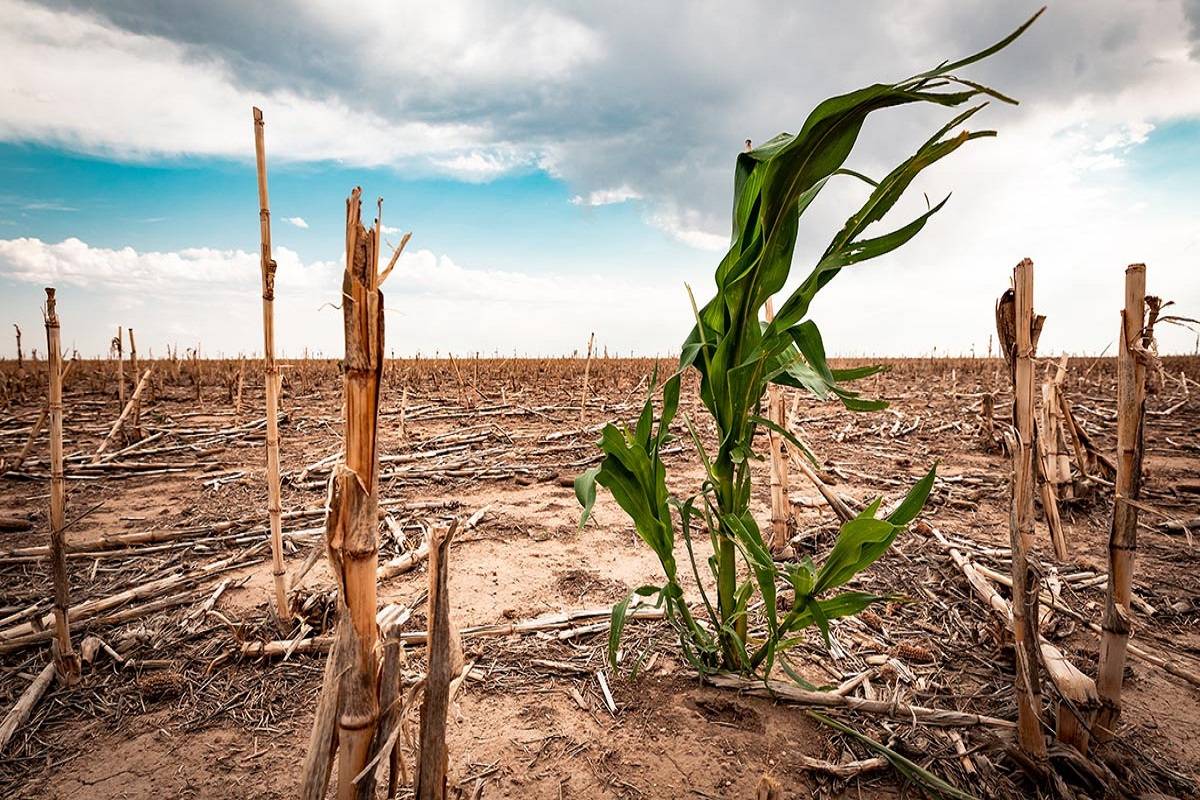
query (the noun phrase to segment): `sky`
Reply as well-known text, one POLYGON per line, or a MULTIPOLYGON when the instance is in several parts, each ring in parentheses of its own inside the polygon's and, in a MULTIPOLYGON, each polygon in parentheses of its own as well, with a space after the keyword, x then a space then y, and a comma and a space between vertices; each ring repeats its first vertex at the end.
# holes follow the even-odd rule
MULTIPOLYGON (((744 142, 795 131, 821 99, 875 82, 894 82, 999 40, 1036 10, 1038 3, 925 0, 907 3, 742 2, 607 2, 275 3, 0 1, 0 322, 21 326, 25 352, 44 351, 43 286, 57 286, 64 344, 86 356, 103 355, 118 325, 135 328, 140 353, 197 347, 210 356, 261 352, 259 234, 251 106, 264 109, 277 281, 277 347, 284 356, 340 356, 344 200, 357 185, 369 201, 382 196, 385 241, 413 237, 384 288, 388 349, 396 354, 556 355, 584 349, 590 332, 611 354, 675 353, 691 326, 685 282, 703 303, 713 292, 713 271, 728 245, 734 161, 744 142)), ((950 201, 913 242, 888 256, 844 271, 819 295, 810 312, 834 355, 986 354, 994 327, 992 307, 1022 257, 1035 261, 1036 311, 1048 315, 1040 352, 1112 353, 1127 264, 1147 263, 1149 291, 1174 302, 1181 316, 1200 316, 1200 0, 1055 2, 1021 40, 966 73, 1021 101, 1016 107, 994 102, 969 122, 1000 135, 972 142, 923 174, 879 230, 890 230, 949 193, 950 201)), ((872 114, 847 165, 871 176, 885 174, 952 116, 946 110, 906 107, 872 114)), ((846 178, 830 184, 802 220, 790 287, 800 280, 864 195, 864 185, 846 178)), ((1196 331, 1166 325, 1159 333, 1160 351, 1191 353, 1198 347, 1196 331)), ((5 323, 0 356, 15 355, 15 336, 5 323)))

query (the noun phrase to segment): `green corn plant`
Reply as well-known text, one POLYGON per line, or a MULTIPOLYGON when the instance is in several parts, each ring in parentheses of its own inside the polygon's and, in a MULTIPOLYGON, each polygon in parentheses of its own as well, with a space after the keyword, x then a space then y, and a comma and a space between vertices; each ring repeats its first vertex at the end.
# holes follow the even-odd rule
MULTIPOLYGON (((846 384, 879 371, 878 366, 838 371, 828 365, 820 330, 806 316, 815 295, 842 269, 889 253, 912 239, 947 202, 948 197, 902 226, 876 237, 864 233, 893 207, 920 172, 974 139, 996 135, 993 130, 951 133, 986 105, 984 101, 956 115, 878 182, 844 167, 867 116, 876 111, 920 102, 954 108, 981 96, 1016 103, 998 92, 955 73, 1005 48, 1032 24, 1037 14, 1012 34, 985 50, 894 84, 877 84, 820 102, 796 134, 781 134, 736 159, 731 246, 715 272, 716 294, 702 309, 692 300, 696 324, 683 345, 678 370, 664 382, 657 425, 652 390, 633 429, 606 425, 599 444, 604 456, 601 465, 578 476, 575 485, 585 524, 596 498, 596 485, 608 490, 663 565, 665 583, 641 588, 614 608, 609 651, 614 660, 632 597, 655 598, 679 633, 684 655, 696 668, 768 675, 777 658, 803 639, 803 630, 815 624, 828 639, 829 621, 857 613, 884 597, 856 591, 838 591, 880 556, 922 508, 935 479, 933 469, 915 485, 896 509, 880 518, 880 499, 842 526, 833 549, 819 566, 810 559, 786 565, 775 563, 749 510, 754 434, 760 425, 775 430, 816 463, 811 453, 793 435, 759 414, 768 382, 803 389, 820 399, 835 398, 851 411, 875 411, 887 403, 864 398, 846 384), (769 323, 759 321, 766 300, 783 289, 791 270, 800 217, 834 175, 865 181, 871 187, 868 199, 848 220, 769 323), (717 452, 708 454, 690 418, 683 421, 704 466, 705 478, 697 494, 682 500, 669 496, 661 455, 678 409, 682 375, 691 369, 699 373, 699 395, 718 432, 717 452), (707 562, 717 588, 714 605, 701 580, 693 543, 693 528, 702 525, 710 537, 713 555, 707 562), (695 613, 685 600, 675 550, 676 531, 683 539, 704 614, 695 613), (751 607, 761 601, 761 622, 749 636, 751 607), (779 588, 793 591, 791 607, 781 614, 779 588), (738 558, 747 565, 747 578, 739 583, 738 558)), ((778 662, 791 673, 785 657, 778 662)))

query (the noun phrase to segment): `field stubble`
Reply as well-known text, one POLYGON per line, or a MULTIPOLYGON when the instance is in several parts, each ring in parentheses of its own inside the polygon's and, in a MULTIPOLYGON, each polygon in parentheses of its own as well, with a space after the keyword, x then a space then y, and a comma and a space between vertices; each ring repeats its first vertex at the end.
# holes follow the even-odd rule
MULTIPOLYGON (((153 370, 138 417, 98 460, 94 455, 120 412, 112 362, 79 362, 66 379, 67 541, 75 640, 102 639, 77 689, 51 688, 4 753, 0 794, 21 797, 289 797, 294 790, 321 675, 320 637, 332 629, 332 577, 319 558, 298 591, 302 618, 284 635, 270 619, 272 586, 264 478, 261 368, 256 361, 142 361, 153 370), (287 658, 244 655, 280 637, 300 639, 287 658)), ((380 583, 380 602, 413 611, 404 629, 423 630, 424 571, 400 567, 421 542, 423 525, 457 517, 465 524, 450 550, 451 612, 459 628, 520 621, 571 609, 602 608, 659 577, 659 566, 607 496, 581 532, 571 480, 601 457, 594 445, 601 424, 638 414, 653 361, 598 357, 591 362, 582 417, 584 359, 411 359, 387 362, 381 411, 381 561, 395 573, 380 583)), ((469 795, 525 797, 750 797, 763 773, 778 779, 789 797, 816 791, 899 795, 897 774, 867 763, 848 779, 829 773, 828 765, 869 760, 874 755, 785 704, 699 684, 683 663, 665 623, 643 619, 626 627, 621 675, 605 665, 606 625, 587 619, 527 634, 468 636, 464 646, 472 668, 450 714, 451 780, 469 795), (597 672, 612 693, 613 715, 597 672)), ((853 510, 880 489, 891 502, 938 460, 939 477, 924 516, 855 587, 910 599, 834 625, 830 650, 813 634, 795 660, 810 681, 853 697, 1014 719, 1011 649, 932 528, 983 569, 1008 574, 1008 460, 980 445, 979 412, 983 393, 994 390, 997 427, 1006 424, 1012 396, 999 359, 903 359, 862 387, 893 402, 887 411, 854 415, 787 390, 785 401, 796 429, 825 461, 823 476, 853 510)), ((1164 384, 1148 403, 1146 506, 1135 577, 1138 619, 1133 642, 1196 672, 1200 659, 1200 558, 1189 540, 1200 531, 1200 359, 1168 357, 1164 384)), ((21 464, 0 480, 0 515, 15 529, 0 538, 0 698, 9 708, 46 661, 49 636, 36 622, 50 608, 51 584, 46 560, 48 453, 43 432, 21 464)), ((285 549, 293 576, 322 539, 327 478, 340 453, 341 384, 336 361, 298 361, 284 365, 281 436, 285 549)), ((1121 748, 1130 783, 1188 796, 1200 771, 1200 697, 1195 686, 1144 661, 1129 662, 1121 748)), ((1103 487, 1090 498, 1062 507, 1070 558, 1056 562, 1041 518, 1037 552, 1046 574, 1054 567, 1061 610, 1044 618, 1041 632, 1083 670, 1094 675, 1098 639, 1087 626, 1102 615, 1111 493, 1103 487)), ((944 727, 841 711, 837 714, 939 775, 980 796, 1025 796, 1006 731, 985 726, 944 727)), ((1114 364, 1109 360, 1072 359, 1066 388, 1079 420, 1106 453, 1115 449, 1114 364)), ((0 371, 0 448, 10 469, 41 409, 44 362, 0 371)), ((799 555, 823 553, 832 544, 837 519, 810 483, 791 475, 792 547, 799 555)), ((667 457, 676 489, 697 485, 700 469, 681 420, 667 457)), ((754 501, 757 518, 769 520, 767 466, 762 461, 754 501)), ((682 410, 698 420, 695 384, 685 380, 682 410)), ((421 649, 413 649, 406 669, 422 671, 421 649)))

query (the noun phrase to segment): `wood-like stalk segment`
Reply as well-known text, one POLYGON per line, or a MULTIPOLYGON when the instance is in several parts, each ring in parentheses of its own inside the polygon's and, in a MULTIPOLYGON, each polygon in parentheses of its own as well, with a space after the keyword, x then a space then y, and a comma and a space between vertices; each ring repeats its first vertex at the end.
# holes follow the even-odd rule
POLYGON ((245 361, 244 357, 239 357, 239 364, 234 401, 234 410, 235 416, 240 417, 242 410, 242 402, 245 373, 245 361))
POLYGON ((1046 436, 1048 444, 1048 451, 1051 455, 1049 472, 1051 480, 1057 488, 1061 487, 1060 496, 1069 498, 1075 496, 1071 473, 1071 456, 1066 434, 1066 426, 1059 398, 1063 392, 1067 374, 1068 357, 1064 355, 1060 357, 1053 373, 1043 384, 1043 412, 1046 418, 1046 436))
MULTIPOLYGON (((127 331, 129 341, 130 357, 131 375, 135 377, 139 374, 138 367, 138 361, 135 338, 133 329, 129 328, 127 331)), ((131 428, 136 432, 140 427, 140 421, 141 401, 140 398, 133 408, 133 413, 130 423, 131 428)), ((150 390, 152 394, 152 386, 150 390)))
POLYGON ((47 664, 27 687, 0 724, 0 754, 2 754, 18 728, 26 722, 37 703, 53 681, 56 671, 54 662, 47 664))
POLYGON ((425 695, 421 713, 416 791, 416 800, 443 800, 446 795, 446 778, 448 766, 448 751, 446 743, 446 721, 451 682, 460 670, 461 650, 450 622, 447 552, 456 527, 452 525, 447 528, 435 528, 431 536, 429 574, 427 668, 425 695))
POLYGON ((345 462, 334 472, 327 530, 327 552, 344 604, 348 625, 349 667, 342 676, 338 721, 339 773, 337 797, 346 800, 356 796, 355 778, 367 765, 379 715, 377 692, 377 652, 378 628, 376 620, 378 551, 377 526, 379 458, 377 440, 378 409, 384 358, 383 296, 378 287, 380 222, 370 231, 361 224, 361 190, 356 188, 347 202, 346 261, 342 292, 345 336, 344 382, 345 396, 345 462))
POLYGON ((1075 497, 1075 488, 1071 481, 1070 460, 1063 424, 1061 406, 1058 399, 1066 376, 1067 356, 1062 356, 1057 365, 1042 384, 1042 405, 1037 418, 1037 435, 1039 464, 1043 479, 1042 492, 1042 502, 1056 558, 1062 562, 1069 557, 1069 551, 1058 507, 1059 499, 1075 497))
POLYGON ((982 394, 980 410, 980 442, 984 449, 990 451, 996 447, 994 415, 994 395, 990 388, 982 394))
POLYGON ((589 388, 590 370, 593 355, 594 339, 594 332, 592 332, 589 337, 585 367, 583 378, 579 419, 582 424, 584 419, 589 388))
POLYGON ((1086 489, 1093 483, 1092 466, 1093 460, 1083 439, 1078 432, 1073 416, 1071 405, 1065 391, 1057 390, 1056 397, 1062 417, 1062 424, 1065 431, 1069 433, 1072 450, 1076 467, 1079 473, 1078 484, 1086 489))
POLYGON ((339 619, 335 636, 326 663, 321 693, 319 697, 308 747, 302 769, 302 775, 299 795, 302 800, 325 800, 334 757, 337 747, 337 723, 341 678, 351 668, 349 638, 350 623, 345 609, 342 605, 339 609, 339 619))
POLYGON ((842 522, 849 522, 855 515, 831 487, 825 483, 806 461, 804 456, 798 454, 793 450, 790 456, 792 464, 810 481, 830 506, 835 513, 842 522))
POLYGON ((118 401, 120 406, 124 407, 126 400, 126 389, 124 373, 123 344, 123 328, 119 325, 117 334, 113 341, 117 359, 116 369, 117 379, 118 401))
POLYGON ((272 259, 269 201, 266 168, 264 122, 261 110, 253 107, 253 112, 260 220, 261 253, 260 257, 264 343, 264 378, 266 402, 266 431, 265 436, 269 523, 271 532, 272 569, 276 610, 282 626, 288 620, 289 612, 282 548, 282 534, 278 411, 280 382, 274 351, 274 318, 273 309, 276 262, 272 259))
POLYGON ((203 378, 202 371, 202 366, 199 355, 200 354, 199 342, 196 348, 190 351, 190 359, 192 366, 194 397, 197 402, 201 401, 202 393, 202 382, 203 378))
POLYGON ((1146 346, 1145 313, 1146 272, 1144 264, 1132 264, 1126 270, 1125 299, 1119 340, 1117 390, 1118 427, 1117 436, 1118 458, 1109 546, 1109 575, 1100 649, 1097 686, 1102 704, 1095 721, 1094 737, 1102 743, 1113 738, 1121 711, 1121 694, 1125 661, 1132 620, 1132 578, 1137 539, 1138 509, 1142 477, 1143 425, 1146 390, 1146 367, 1138 354, 1146 346))
MULTIPOLYGON (((788 468, 784 453, 783 438, 777 431, 768 429, 768 440, 770 456, 770 499, 771 533, 768 545, 771 553, 777 555, 782 552, 790 539, 788 525, 790 514, 788 495, 788 468)), ((767 417, 782 429, 785 429, 785 402, 781 386, 769 382, 767 389, 768 398, 767 417)), ((773 300, 768 298, 765 305, 765 315, 768 323, 774 319, 773 300)))
POLYGON ((1043 511, 1056 559, 1065 561, 1069 555, 1058 505, 1059 499, 1058 493, 1049 471, 1049 462, 1051 454, 1047 447, 1044 425, 1039 422, 1036 425, 1035 439, 1037 453, 1036 472, 1042 479, 1038 486, 1043 511))
POLYGON ((1039 595, 1037 574, 1028 557, 1034 534, 1034 469, 1033 452, 1034 428, 1033 413, 1034 401, 1033 358, 1036 338, 1033 304, 1033 263, 1025 258, 1014 270, 1012 302, 1002 300, 997 312, 998 332, 1007 352, 1013 375, 1015 438, 1013 445, 1012 502, 1010 517, 1010 541, 1012 553, 1013 602, 1012 606, 1015 661, 1014 689, 1018 708, 1018 743, 1024 752, 1037 761, 1045 759, 1047 752, 1042 729, 1040 679, 1037 624, 1039 595))
POLYGON ((80 673, 80 665, 71 643, 69 628, 69 589, 63 543, 63 530, 65 522, 65 484, 63 442, 62 370, 59 320, 56 311, 55 288, 46 288, 45 322, 48 351, 48 403, 51 477, 50 506, 50 557, 54 589, 53 615, 54 619, 54 660, 59 678, 69 686, 77 681, 80 673))
POLYGON ((129 358, 132 377, 138 375, 138 362, 134 330, 128 327, 127 332, 129 343, 129 358))
MULTIPOLYGON (((396 743, 396 734, 402 725, 406 710, 402 690, 402 669, 405 664, 404 645, 399 636, 399 624, 381 625, 381 637, 383 654, 379 682, 379 700, 381 716, 372 747, 373 757, 381 764, 386 757, 389 771, 386 797, 396 797, 402 779, 408 784, 406 768, 402 763, 403 755, 396 743)), ((378 766, 371 768, 369 774, 360 778, 360 792, 373 784, 378 766), (364 781, 372 782, 364 785, 364 781)))
POLYGON ((118 418, 114 423, 109 432, 93 456, 92 463, 97 463, 108 448, 116 439, 118 434, 129 418, 131 414, 138 405, 143 392, 153 371, 152 367, 146 370, 139 381, 133 394, 128 401, 118 418))
POLYGON ((878 715, 911 722, 915 719, 932 726, 980 726, 1009 731, 1014 726, 1011 721, 995 717, 953 710, 901 704, 893 700, 869 699, 852 696, 844 696, 828 691, 815 691, 803 689, 790 680, 751 678, 729 673, 717 672, 704 675, 704 681, 718 687, 734 689, 751 695, 771 697, 775 701, 812 708, 853 710, 862 713, 878 715))

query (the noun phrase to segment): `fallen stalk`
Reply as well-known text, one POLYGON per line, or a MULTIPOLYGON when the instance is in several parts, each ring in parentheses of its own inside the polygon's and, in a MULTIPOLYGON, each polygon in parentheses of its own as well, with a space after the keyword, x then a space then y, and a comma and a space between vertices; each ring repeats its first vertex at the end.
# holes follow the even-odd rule
MULTIPOLYGON (((589 627, 576 623, 598 621, 599 630, 604 630, 612 613, 612 608, 590 608, 580 610, 557 613, 521 621, 474 626, 460 629, 459 634, 463 640, 480 637, 527 635, 542 632, 559 631, 559 638, 573 638, 570 634, 589 627)), ((297 640, 277 640, 265 642, 246 642, 241 645, 240 653, 244 657, 279 657, 290 653, 314 653, 327 652, 333 644, 335 636, 329 635, 297 640)), ((630 610, 626 618, 630 620, 661 620, 664 615, 661 609, 650 607, 641 607, 630 610)), ((428 636, 428 631, 406 631, 395 635, 398 640, 408 646, 423 646, 428 636)), ((384 607, 379 614, 385 614, 390 607, 384 607)))
POLYGON ((0 754, 2 754, 16 731, 27 719, 37 703, 53 681, 55 674, 55 665, 53 661, 47 663, 35 678, 26 688, 0 724, 0 754))
POLYGON ((152 373, 152 368, 148 368, 142 376, 137 385, 133 394, 125 405, 121 413, 115 421, 107 435, 93 455, 92 460, 93 465, 99 462, 104 453, 113 442, 131 414, 138 405, 142 394, 152 373))
MULTIPOLYGON (((11 471, 18 471, 30 452, 37 438, 43 429, 48 418, 49 410, 49 401, 47 400, 40 411, 35 421, 31 426, 24 446, 13 462, 0 469, 0 474, 11 471)), ((61 380, 65 381, 73 367, 77 363, 77 359, 73 358, 62 370, 61 380)))
MULTIPOLYGON (((211 563, 194 572, 171 576, 146 583, 110 596, 81 603, 72 609, 71 617, 72 623, 79 623, 129 603, 157 597, 177 588, 189 586, 221 572, 242 566, 263 547, 258 545, 245 552, 223 560, 211 563)), ((48 639, 52 634, 49 627, 53 624, 53 616, 47 613, 36 622, 30 621, 0 631, 0 653, 12 652, 34 643, 48 639)))
POLYGON ((789 681, 746 678, 728 673, 716 673, 704 676, 705 681, 719 688, 733 689, 752 695, 770 697, 803 707, 837 709, 873 714, 906 721, 916 720, 928 725, 943 726, 981 726, 1011 730, 1016 730, 1016 722, 986 715, 847 696, 826 692, 806 690, 789 681))
MULTIPOLYGON (((1190 667, 1178 658, 1160 655, 1130 641, 1127 645, 1128 654, 1136 660, 1155 666, 1195 687, 1200 688, 1200 669, 1190 667)), ((1102 635, 1103 631, 1102 626, 1087 619, 1080 613, 1056 600, 1049 593, 1041 592, 1040 600, 1055 610, 1071 617, 1097 635, 1102 635)), ((978 564, 972 564, 975 570, 984 577, 1011 588, 1011 578, 978 564)))
MULTIPOLYGON (((1041 662, 1055 687, 1067 702, 1059 706, 1057 722, 1057 736, 1062 741, 1086 753, 1090 734, 1088 719, 1099 700, 1094 681, 1073 665, 1059 649, 1039 634, 1038 639, 1041 662)), ((1013 631, 1015 622, 1013 607, 993 589, 985 577, 971 561, 945 539, 938 530, 933 529, 933 535, 948 551, 951 558, 959 568, 978 597, 998 616, 1009 632, 1013 631)))

